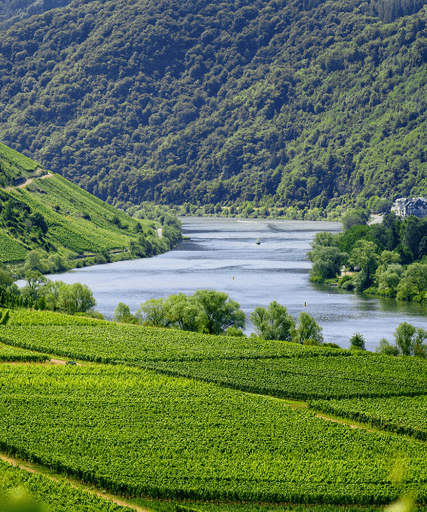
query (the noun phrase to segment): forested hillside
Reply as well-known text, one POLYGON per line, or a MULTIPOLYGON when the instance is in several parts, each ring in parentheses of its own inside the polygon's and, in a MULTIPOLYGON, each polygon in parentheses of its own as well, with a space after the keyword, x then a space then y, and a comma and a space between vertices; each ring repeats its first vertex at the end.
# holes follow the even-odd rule
POLYGON ((427 194, 426 169, 427 119, 427 9, 421 0, 326 0, 239 0, 235 2, 164 0, 91 1, 76 0, 68 7, 52 10, 16 24, 3 34, 0 43, 0 139, 108 202, 208 203, 235 204, 246 202, 283 206, 314 207, 353 202, 357 194, 359 207, 371 196, 394 198, 402 196, 427 194))
POLYGON ((2 0, 0 3, 0 30, 4 30, 10 27, 14 24, 33 15, 42 13, 47 10, 54 8, 64 7, 70 3, 70 0, 2 0))

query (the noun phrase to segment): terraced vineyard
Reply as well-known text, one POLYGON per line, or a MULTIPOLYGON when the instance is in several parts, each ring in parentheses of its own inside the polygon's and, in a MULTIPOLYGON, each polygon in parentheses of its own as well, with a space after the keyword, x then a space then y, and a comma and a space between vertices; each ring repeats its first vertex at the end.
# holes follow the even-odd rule
POLYGON ((386 356, 352 354, 348 357, 282 358, 254 360, 256 359, 185 361, 171 361, 146 364, 145 367, 169 374, 198 379, 250 392, 303 400, 321 398, 380 397, 426 394, 427 370, 427 362, 418 360, 393 359, 386 356))
POLYGON ((0 230, 0 262, 14 262, 24 260, 27 253, 27 250, 18 242, 5 233, 0 230))
POLYGON ((44 362, 50 359, 46 354, 30 351, 18 348, 11 346, 7 346, 0 344, 0 362, 25 362, 44 362))
POLYGON ((340 357, 349 356, 351 352, 333 348, 305 347, 294 343, 278 342, 266 342, 262 340, 210 335, 167 329, 160 329, 131 325, 118 324, 46 312, 28 313, 20 310, 12 313, 10 324, 0 330, 0 341, 32 350, 45 351, 59 355, 97 362, 118 362, 140 364, 149 361, 171 361, 217 359, 274 358, 302 358, 323 356, 340 357))
MULTIPOLYGON (((131 241, 138 244, 142 243, 146 248, 146 255, 157 254, 168 251, 173 243, 167 237, 167 230, 162 238, 158 237, 157 230, 161 224, 150 220, 137 220, 97 198, 58 175, 50 174, 40 167, 38 163, 0 143, 0 210, 8 204, 7 219, 3 215, 0 219, 0 262, 11 263, 23 261, 30 250, 41 248, 69 255, 71 251, 77 254, 98 253, 115 250, 114 252, 127 251, 131 241), (41 235, 33 227, 31 216, 37 214, 42 216, 44 229, 41 235)), ((122 257, 129 257, 128 252, 123 252, 122 257)))

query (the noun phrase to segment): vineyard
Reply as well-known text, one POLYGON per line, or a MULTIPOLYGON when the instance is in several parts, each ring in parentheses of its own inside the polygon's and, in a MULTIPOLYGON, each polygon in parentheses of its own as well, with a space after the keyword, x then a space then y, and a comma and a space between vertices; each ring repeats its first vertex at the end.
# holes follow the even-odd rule
POLYGON ((324 356, 344 358, 350 355, 350 351, 324 347, 304 347, 298 344, 283 342, 267 342, 257 339, 243 339, 234 337, 216 336, 169 329, 158 329, 133 325, 117 324, 47 312, 28 312, 16 310, 12 313, 9 325, 0 330, 0 340, 5 343, 33 350, 44 351, 63 356, 98 362, 120 362, 137 364, 155 361, 171 361, 217 359, 304 358, 324 356))
MULTIPOLYGON (((91 493, 75 488, 68 484, 60 484, 42 475, 29 473, 28 471, 12 466, 4 461, 0 460, 0 494, 7 496, 13 495, 17 488, 24 491, 29 496, 49 507, 49 511, 62 512, 98 512, 102 510, 104 512, 130 512, 132 509, 114 504, 91 493)), ((15 505, 15 509, 7 508, 8 511, 14 511, 23 510, 15 505)), ((0 501, 0 506, 4 505, 3 501, 0 501)), ((31 512, 35 509, 31 508, 31 512)))
POLYGON ((171 375, 177 375, 219 384, 249 392, 271 395, 279 397, 306 400, 320 398, 381 397, 408 395, 409 396, 426 394, 427 365, 424 361, 414 360, 408 361, 378 356, 360 355, 356 353, 348 357, 328 357, 259 359, 184 361, 155 362, 144 366, 171 375))
POLYGON ((427 446, 416 441, 362 431, 318 419, 309 410, 294 410, 266 397, 247 394, 185 379, 172 378, 137 369, 107 366, 65 367, 18 366, 0 368, 0 445, 3 450, 116 492, 170 499, 239 500, 277 502, 305 502, 379 504, 395 499, 400 491, 393 483, 390 473, 398 453, 410 461, 404 489, 410 490, 416 481, 419 502, 427 502, 427 446))
POLYGON ((31 159, 5 145, 0 142, 0 159, 2 162, 14 167, 22 171, 31 172, 36 170, 40 165, 31 159))
MULTIPOLYGON (((47 353, 93 363, 80 365, 0 364, 0 451, 24 459, 114 493, 155 500, 150 508, 161 511, 163 499, 182 504, 164 511, 193 512, 208 510, 221 511, 220 501, 236 505, 226 510, 254 512, 251 503, 270 503, 270 510, 280 503, 314 503, 323 511, 333 511, 335 505, 381 506, 408 492, 415 493, 420 506, 427 505, 427 422, 427 361, 414 358, 398 358, 325 347, 306 347, 299 344, 220 336, 113 323, 86 317, 19 309, 11 311, 9 324, 0 326, 0 362, 3 350, 14 361, 31 354, 45 362, 47 353), (382 431, 374 432, 316 416, 332 415, 377 426, 382 431), (393 467, 405 464, 404 480, 395 480, 393 467), (290 399, 310 400, 308 409, 301 402, 296 408, 290 399)), ((62 511, 63 495, 51 511, 62 511)), ((110 509, 88 504, 87 511, 110 509)))
POLYGON ((50 359, 46 354, 39 353, 9 346, 7 346, 0 344, 0 362, 44 362, 50 359))
POLYGON ((5 233, 0 230, 0 262, 14 262, 24 260, 27 252, 23 245, 16 241, 5 233))
POLYGON ((427 441, 427 395, 414 397, 402 396, 378 400, 373 399, 369 400, 362 399, 315 401, 309 403, 310 407, 316 410, 335 415, 352 419, 359 422, 367 423, 385 430, 427 441))
POLYGON ((16 263, 24 260, 30 250, 41 249, 70 257, 91 253, 104 253, 114 250, 116 254, 121 252, 121 258, 128 258, 131 244, 143 245, 145 250, 137 254, 141 257, 164 252, 170 249, 180 237, 180 228, 166 230, 160 239, 157 231, 161 224, 152 220, 143 219, 137 220, 92 195, 58 175, 48 174, 37 163, 0 143, 0 263, 16 263), (38 226, 42 232, 37 231, 38 226))

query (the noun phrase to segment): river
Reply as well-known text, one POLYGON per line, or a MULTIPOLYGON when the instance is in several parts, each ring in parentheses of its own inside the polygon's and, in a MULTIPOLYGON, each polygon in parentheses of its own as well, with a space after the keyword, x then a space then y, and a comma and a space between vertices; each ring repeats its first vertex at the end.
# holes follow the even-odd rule
MULTIPOLYGON (((141 303, 151 298, 158 298, 182 292, 190 295, 197 289, 208 288, 226 292, 232 299, 237 301, 248 316, 258 306, 266 306, 274 300, 286 306, 295 319, 301 311, 305 311, 315 318, 322 327, 325 341, 337 343, 344 348, 348 348, 350 338, 356 331, 364 335, 367 350, 374 351, 380 339, 385 336, 391 343, 396 326, 401 322, 406 321, 418 327, 427 327, 427 307, 419 304, 402 302, 392 299, 370 298, 362 294, 346 293, 327 286, 310 284, 308 272, 311 266, 305 255, 315 234, 320 231, 338 232, 342 229, 340 223, 299 221, 183 217, 183 234, 190 238, 168 253, 151 258, 127 261, 88 267, 48 277, 68 283, 80 282, 90 287, 97 302, 96 308, 107 317, 111 318, 118 303, 125 302, 134 314, 141 303)), ((248 320, 246 332, 250 334, 253 330, 248 320)))

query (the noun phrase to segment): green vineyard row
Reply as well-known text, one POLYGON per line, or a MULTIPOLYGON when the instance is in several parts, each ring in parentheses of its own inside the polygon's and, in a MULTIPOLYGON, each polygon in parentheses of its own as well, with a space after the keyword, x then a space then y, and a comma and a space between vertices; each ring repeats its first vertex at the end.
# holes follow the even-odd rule
POLYGON ((231 500, 278 502, 295 502, 379 504, 395 499, 401 491, 417 489, 419 503, 427 503, 427 446, 417 441, 352 429, 346 426, 320 420, 310 410, 293 410, 274 400, 185 379, 177 379, 123 366, 41 367, 17 365, 0 367, 0 449, 117 492, 170 499, 231 500), (409 461, 404 486, 399 488, 393 482, 390 472, 399 456, 409 461))
POLYGON ((0 343, 0 362, 38 362, 45 362, 50 358, 45 354, 43 354, 9 346, 1 345, 0 343))
POLYGON ((22 347, 79 359, 106 363, 111 362, 140 363, 146 361, 265 358, 310 358, 316 356, 345 357, 350 355, 349 351, 325 347, 305 347, 299 344, 284 342, 270 342, 258 339, 244 339, 226 336, 218 336, 182 331, 112 323, 94 320, 84 323, 80 318, 73 323, 72 317, 46 312, 29 312, 16 310, 11 313, 11 323, 0 330, 0 340, 5 343, 22 347))
POLYGON ((331 398, 408 396, 422 395, 426 393, 427 363, 423 361, 395 359, 385 356, 363 356, 353 355, 352 357, 340 358, 321 357, 313 358, 300 358, 249 360, 251 359, 233 360, 175 361, 146 363, 142 366, 167 374, 202 380, 249 392, 303 400, 322 398, 327 399, 331 398))
POLYGON ((367 423, 385 430, 395 432, 402 435, 407 435, 427 442, 427 395, 414 397, 402 396, 378 400, 378 399, 323 400, 309 402, 309 405, 312 409, 335 415, 352 419, 360 422, 367 423))
MULTIPOLYGON (((27 495, 32 497, 36 502, 48 507, 48 512, 129 512, 133 509, 115 504, 108 500, 98 497, 92 493, 73 487, 69 484, 56 482, 47 477, 40 474, 29 473, 28 471, 15 467, 0 459, 0 496, 6 497, 14 494, 17 488, 26 492, 27 495)), ((20 510, 16 504, 14 510, 20 510)))

